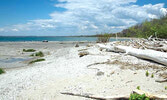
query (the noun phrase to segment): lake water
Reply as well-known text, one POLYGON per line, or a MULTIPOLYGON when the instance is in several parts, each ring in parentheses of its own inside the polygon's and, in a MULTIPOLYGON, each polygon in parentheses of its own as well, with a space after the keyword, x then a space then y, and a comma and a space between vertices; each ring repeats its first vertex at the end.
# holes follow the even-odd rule
MULTIPOLYGON (((0 36, 0 42, 17 42, 32 41, 41 41, 45 40, 52 41, 96 41, 97 39, 97 37, 72 37, 58 36, 0 36)), ((130 39, 119 39, 117 40, 122 41, 128 40, 130 39)), ((115 41, 116 39, 115 38, 111 38, 110 41, 115 41)))

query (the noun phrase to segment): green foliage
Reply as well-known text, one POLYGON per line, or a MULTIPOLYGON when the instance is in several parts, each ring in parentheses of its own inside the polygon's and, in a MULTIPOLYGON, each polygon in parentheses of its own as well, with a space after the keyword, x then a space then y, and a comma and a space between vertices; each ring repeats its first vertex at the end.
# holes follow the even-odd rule
POLYGON ((1 67, 0 70, 0 74, 5 73, 5 72, 1 67))
POLYGON ((24 49, 23 48, 23 52, 35 52, 37 50, 31 49, 26 49, 28 50, 24 49))
POLYGON ((39 51, 40 52, 35 53, 35 56, 43 57, 44 56, 43 52, 39 51))
POLYGON ((97 35, 97 42, 100 43, 98 42, 103 43, 109 42, 111 35, 112 34, 105 33, 103 34, 101 34, 97 35))
POLYGON ((148 77, 149 76, 149 72, 147 70, 145 75, 148 77))
POLYGON ((138 87, 136 89, 140 90, 140 86, 136 86, 138 87))
POLYGON ((141 95, 134 93, 135 94, 130 94, 130 96, 129 100, 151 100, 149 98, 144 95, 146 94, 141 95))
POLYGON ((38 59, 34 60, 28 63, 31 64, 32 64, 36 62, 45 61, 45 59, 38 59))
POLYGON ((165 90, 167 90, 167 86, 165 86, 165 90))
POLYGON ((40 51, 39 52, 29 55, 32 56, 44 57, 44 53, 40 51))
POLYGON ((152 72, 151 78, 154 78, 154 74, 152 72))
POLYGON ((119 33, 119 36, 128 37, 136 37, 143 38, 147 38, 152 35, 154 37, 158 36, 156 37, 161 38, 167 38, 167 15, 165 16, 164 16, 159 19, 153 19, 149 21, 147 20, 140 24, 138 24, 134 26, 127 28, 129 29, 124 29, 123 31, 119 33))

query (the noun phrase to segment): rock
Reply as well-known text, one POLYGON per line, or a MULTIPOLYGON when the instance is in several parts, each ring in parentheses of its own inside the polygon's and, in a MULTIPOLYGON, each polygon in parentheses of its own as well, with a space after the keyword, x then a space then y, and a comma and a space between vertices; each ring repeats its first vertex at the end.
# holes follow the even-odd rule
POLYGON ((104 72, 100 71, 99 72, 98 71, 96 75, 99 76, 104 75, 104 72))
POLYGON ((81 51, 78 55, 80 56, 78 57, 82 57, 89 54, 89 52, 88 51, 84 51, 82 53, 81 51))
POLYGON ((48 40, 44 40, 41 42, 48 42, 48 40))

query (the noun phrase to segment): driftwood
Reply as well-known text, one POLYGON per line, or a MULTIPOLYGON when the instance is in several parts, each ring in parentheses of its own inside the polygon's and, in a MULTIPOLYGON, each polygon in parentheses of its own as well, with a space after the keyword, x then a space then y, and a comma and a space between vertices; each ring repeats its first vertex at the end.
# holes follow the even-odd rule
POLYGON ((126 46, 106 46, 102 44, 101 44, 97 46, 101 47, 99 48, 107 49, 109 51, 120 52, 124 53, 140 58, 154 61, 155 62, 162 64, 167 66, 167 53, 162 52, 148 49, 145 50, 139 49, 134 48, 126 46))
POLYGON ((167 79, 162 79, 164 80, 155 80, 155 81, 160 83, 167 82, 167 79))
POLYGON ((128 100, 129 96, 128 95, 124 95, 120 96, 122 95, 114 96, 102 96, 90 94, 85 94, 87 93, 83 94, 74 93, 66 92, 61 92, 61 94, 69 95, 82 97, 94 99, 101 100, 119 100, 123 99, 124 100, 128 100))
POLYGON ((153 61, 167 66, 167 53, 165 53, 153 50, 145 49, 147 50, 136 49, 131 47, 123 46, 117 46, 116 48, 120 51, 124 51, 126 53, 130 55, 135 56, 139 58, 150 60, 152 60, 153 61))
MULTIPOLYGON (((122 99, 124 100, 128 100, 130 96, 131 95, 124 95, 110 96, 104 96, 89 94, 85 93, 81 94, 68 92, 61 92, 61 94, 69 95, 82 97, 94 99, 101 100, 122 100, 122 99)), ((151 99, 166 100, 167 99, 167 95, 156 95, 140 90, 133 90, 132 94, 133 93, 135 93, 141 95, 145 94, 145 96, 150 98, 151 99)))
POLYGON ((88 55, 90 53, 87 51, 83 51, 78 54, 80 58, 81 57, 88 55))
POLYGON ((167 95, 155 95, 141 90, 135 90, 132 92, 140 95, 144 94, 148 97, 152 99, 165 100, 167 99, 167 95))

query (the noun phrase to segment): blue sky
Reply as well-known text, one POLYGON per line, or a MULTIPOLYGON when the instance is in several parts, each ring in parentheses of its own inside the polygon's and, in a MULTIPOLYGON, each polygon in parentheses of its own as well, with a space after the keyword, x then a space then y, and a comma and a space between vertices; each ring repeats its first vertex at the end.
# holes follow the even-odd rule
POLYGON ((118 32, 126 28, 141 22, 147 19, 158 18, 163 15, 167 13, 167 0, 0 0, 0 35, 9 36, 13 36, 17 35, 24 36, 41 36, 39 35, 46 36, 58 36, 67 35, 65 36, 72 35, 90 35, 103 32, 118 32))

